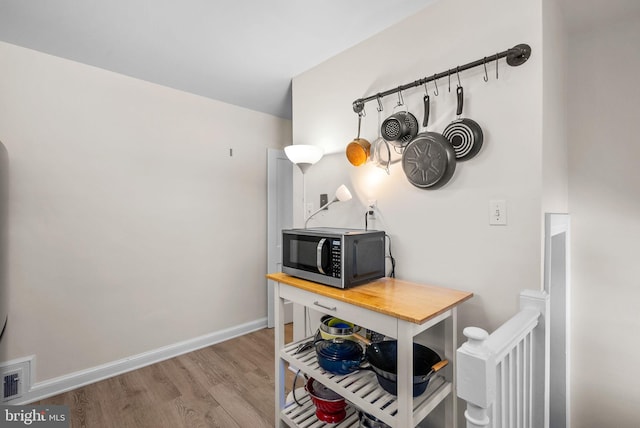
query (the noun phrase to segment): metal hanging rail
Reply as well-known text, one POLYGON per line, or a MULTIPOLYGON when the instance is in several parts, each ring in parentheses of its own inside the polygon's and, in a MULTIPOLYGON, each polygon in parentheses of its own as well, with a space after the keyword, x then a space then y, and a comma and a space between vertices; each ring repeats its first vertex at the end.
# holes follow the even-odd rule
MULTIPOLYGON (((483 58, 448 70, 429 77, 425 77, 416 81, 402 85, 396 88, 387 90, 367 97, 358 99, 353 102, 353 111, 359 114, 364 110, 364 104, 369 101, 375 100, 379 100, 384 97, 390 95, 412 88, 426 84, 428 82, 437 80, 445 77, 449 77, 453 74, 479 66, 485 66, 485 73, 487 62, 497 61, 502 58, 506 58, 507 64, 511 66, 518 66, 526 62, 529 58, 531 54, 531 47, 527 44, 518 44, 512 48, 483 58)), ((496 64, 496 76, 498 71, 496 64)))

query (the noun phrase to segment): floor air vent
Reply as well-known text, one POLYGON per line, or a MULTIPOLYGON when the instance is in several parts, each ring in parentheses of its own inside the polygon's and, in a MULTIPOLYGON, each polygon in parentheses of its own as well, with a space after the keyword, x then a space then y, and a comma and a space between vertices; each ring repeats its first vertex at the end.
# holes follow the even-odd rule
POLYGON ((6 402, 21 397, 25 392, 29 390, 30 380, 31 359, 26 359, 24 360, 15 360, 4 365, 0 365, 0 378, 2 381, 2 394, 0 402, 6 402))
POLYGON ((4 401, 19 397, 21 394, 21 377, 19 372, 16 373, 6 374, 5 373, 3 381, 3 399, 4 401))

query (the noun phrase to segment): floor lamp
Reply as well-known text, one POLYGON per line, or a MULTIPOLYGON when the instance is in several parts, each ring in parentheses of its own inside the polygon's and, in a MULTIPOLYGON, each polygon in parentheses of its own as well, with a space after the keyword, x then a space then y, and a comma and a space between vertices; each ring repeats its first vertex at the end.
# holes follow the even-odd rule
POLYGON ((304 222, 306 215, 306 199, 305 176, 306 172, 310 167, 321 159, 323 155, 323 150, 319 147, 311 145, 292 145, 284 147, 284 150, 286 155, 291 162, 297 165, 302 173, 303 180, 302 184, 303 202, 303 214, 302 218, 304 222))

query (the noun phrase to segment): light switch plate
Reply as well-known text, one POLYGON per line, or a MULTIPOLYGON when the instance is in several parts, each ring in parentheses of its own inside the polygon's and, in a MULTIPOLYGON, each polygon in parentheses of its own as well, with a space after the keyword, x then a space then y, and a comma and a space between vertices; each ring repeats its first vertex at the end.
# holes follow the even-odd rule
POLYGON ((489 200, 489 225, 507 225, 507 205, 505 200, 489 200))

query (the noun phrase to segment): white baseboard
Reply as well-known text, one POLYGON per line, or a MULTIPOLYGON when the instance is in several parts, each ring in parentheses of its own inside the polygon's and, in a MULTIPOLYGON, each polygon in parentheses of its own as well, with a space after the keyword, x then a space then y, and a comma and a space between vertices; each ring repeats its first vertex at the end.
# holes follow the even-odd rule
POLYGON ((267 318, 262 318, 257 320, 160 348, 84 370, 33 384, 29 391, 14 400, 2 404, 18 405, 27 404, 71 390, 136 369, 190 352, 246 334, 267 327, 267 318))

